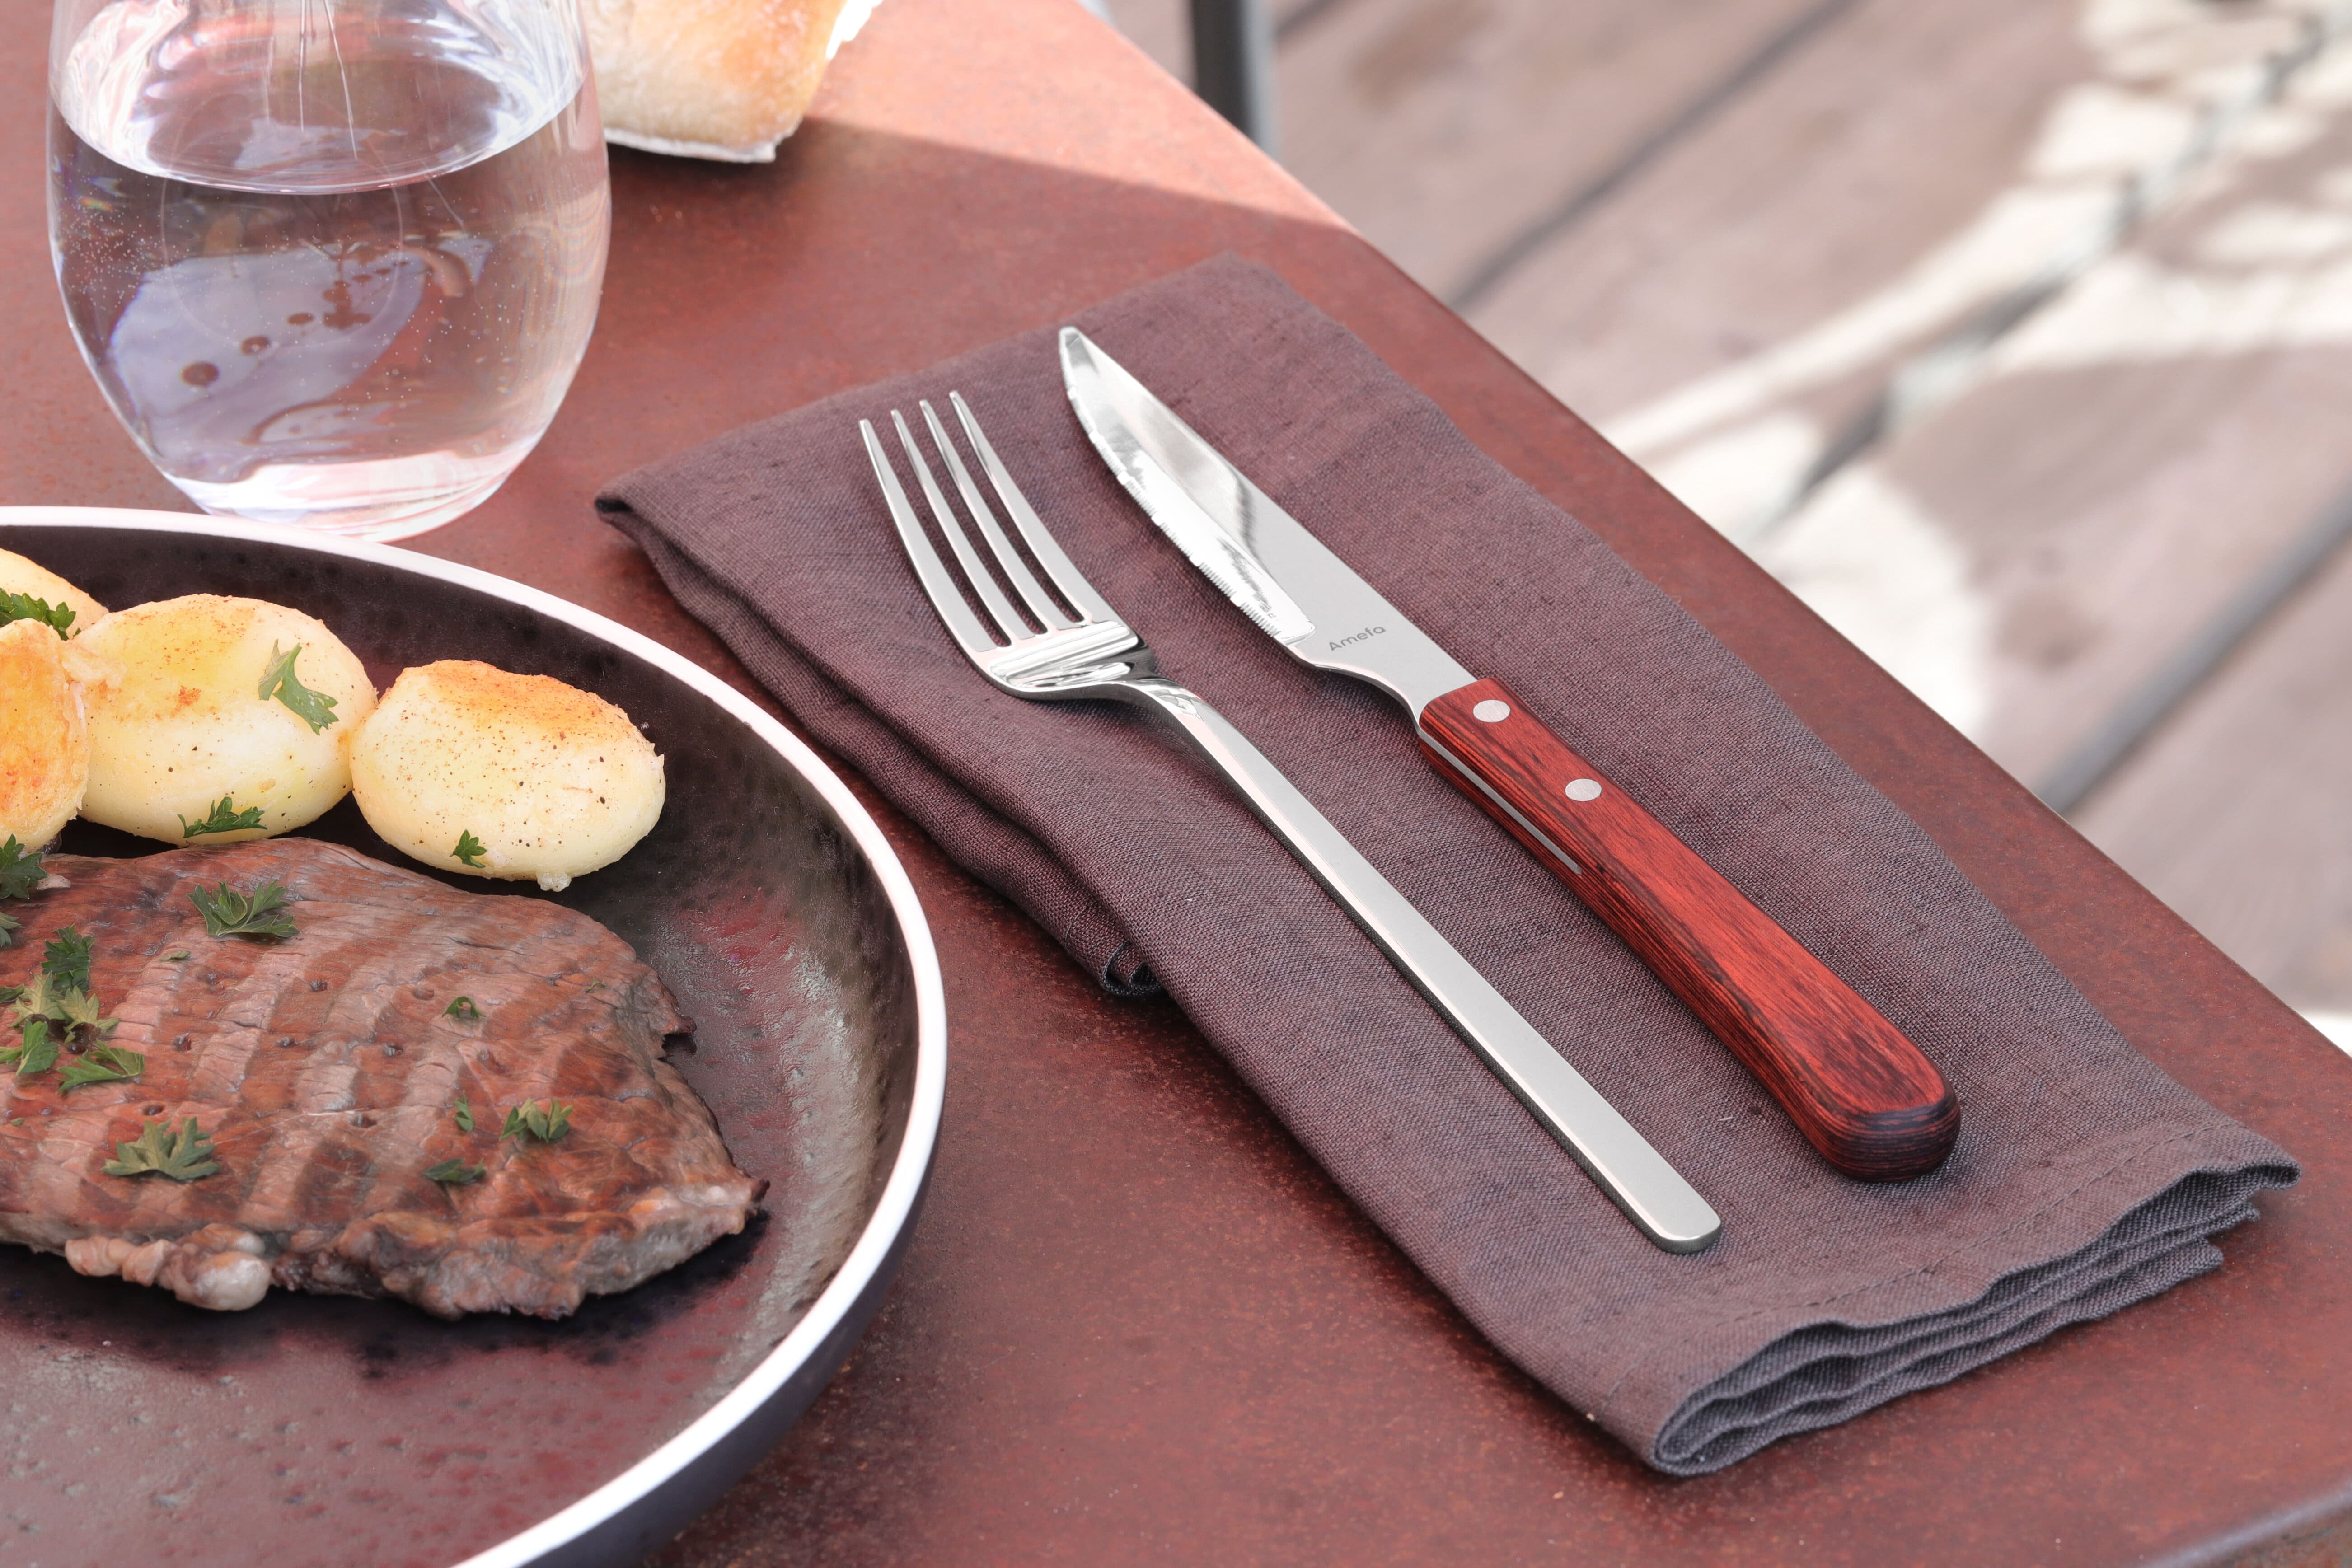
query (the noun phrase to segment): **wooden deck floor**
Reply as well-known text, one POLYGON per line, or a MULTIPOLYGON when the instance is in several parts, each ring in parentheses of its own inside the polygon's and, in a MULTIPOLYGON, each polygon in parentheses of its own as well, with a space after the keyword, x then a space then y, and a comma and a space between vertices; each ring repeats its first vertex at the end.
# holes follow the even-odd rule
MULTIPOLYGON (((2352 1048, 2352 2, 2314 0, 1277 0, 1283 160, 1307 184, 2042 795, 2252 972, 2352 1048)), ((1108 0, 1121 29, 1174 72, 1185 74, 1184 0, 1108 0)))

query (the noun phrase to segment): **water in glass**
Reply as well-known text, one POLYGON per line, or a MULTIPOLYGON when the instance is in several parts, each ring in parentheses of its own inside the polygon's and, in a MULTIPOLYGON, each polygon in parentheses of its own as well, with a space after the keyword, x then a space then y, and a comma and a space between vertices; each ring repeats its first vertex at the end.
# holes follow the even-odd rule
POLYGON ((492 493, 544 433, 579 363, 597 310, 610 221, 604 153, 578 18, 567 0, 115 0, 97 6, 62 0, 51 72, 50 216, 53 253, 72 330, 113 408, 163 474, 205 510, 382 539, 413 534, 457 516, 492 493))

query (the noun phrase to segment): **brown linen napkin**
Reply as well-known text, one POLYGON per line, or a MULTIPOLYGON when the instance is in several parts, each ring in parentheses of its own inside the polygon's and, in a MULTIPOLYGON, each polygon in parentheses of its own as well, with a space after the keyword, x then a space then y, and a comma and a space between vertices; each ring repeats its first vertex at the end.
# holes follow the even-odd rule
POLYGON ((1061 391, 1053 333, 1041 331, 749 427, 619 480, 599 505, 650 553, 670 587, 821 740, 860 769, 967 868, 1024 905, 1115 993, 1164 986, 1322 1164, 1502 1351, 1663 1471, 1697 1474, 1961 1373, 2068 1324, 2109 1313, 2220 1265, 2208 1237, 2252 1216, 2252 1195, 2298 1175, 2285 1154, 2186 1091, 2137 1054, 1906 816, 1849 770, 1741 662, 1584 529, 1475 449, 1433 405, 1268 271, 1221 258, 1083 312, 1078 323, 1474 671, 1499 678, 1915 1038, 1954 1082, 1965 1110, 1959 1145, 1941 1172, 1900 1186, 1866 1186, 1832 1172, 1724 1048, 1534 859, 1419 757, 1407 720, 1364 687, 1297 665, 1213 591, 1130 503, 1088 446, 1061 391), (1724 1238, 1695 1257, 1660 1253, 1627 1224, 1211 771, 1129 709, 1031 705, 991 689, 953 647, 902 557, 856 427, 962 391, 1015 477, 1076 563, 1182 679, 1236 723, 1719 1209, 1724 1238))

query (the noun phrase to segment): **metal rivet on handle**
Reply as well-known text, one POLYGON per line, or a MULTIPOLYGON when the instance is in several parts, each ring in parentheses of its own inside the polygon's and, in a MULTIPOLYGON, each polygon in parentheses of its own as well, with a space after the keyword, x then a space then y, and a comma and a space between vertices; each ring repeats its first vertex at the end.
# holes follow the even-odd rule
POLYGON ((1602 794, 1602 787, 1598 781, 1589 778, 1579 778, 1569 783, 1565 787, 1565 792, 1569 799, 1579 802, 1588 802, 1597 798, 1602 794))
POLYGON ((1474 717, 1482 721, 1491 723, 1499 721, 1508 717, 1511 711, 1509 704, 1498 700, 1489 699, 1479 701, 1473 707, 1474 717))

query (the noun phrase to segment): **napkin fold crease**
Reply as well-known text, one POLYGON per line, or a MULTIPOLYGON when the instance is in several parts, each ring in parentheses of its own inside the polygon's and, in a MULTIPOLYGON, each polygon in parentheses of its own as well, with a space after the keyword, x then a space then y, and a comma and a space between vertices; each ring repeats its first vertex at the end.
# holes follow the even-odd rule
POLYGON ((1167 990, 1342 1187, 1506 1354, 1662 1471, 1703 1474, 2164 1291, 2221 1264, 2210 1237, 2253 1216, 2252 1197, 2297 1178, 2294 1161, 2140 1058, 1905 815, 1847 768, 1732 654, 1581 526, 1482 454, 1362 344, 1262 268, 1221 258, 1082 311, 1078 323, 1471 669, 1500 679, 1921 1045, 1961 1096, 1963 1133, 1945 1168, 1907 1184, 1869 1186, 1829 1170, 1738 1062, 1547 871, 1421 759, 1405 716, 1363 687, 1299 667, 1220 597, 1138 511, 1092 452, 1062 394, 1050 328, 752 426, 616 480, 598 504, 646 550, 670 589, 820 741, 861 771, 968 870, 1015 900, 1116 994, 1167 990), (960 389, 1063 548, 1182 680, 1237 724, 1724 1214, 1724 1239, 1697 1256, 1650 1247, 1208 768, 1136 712, 1105 704, 1033 705, 993 690, 956 650, 906 565, 856 427, 960 389))

